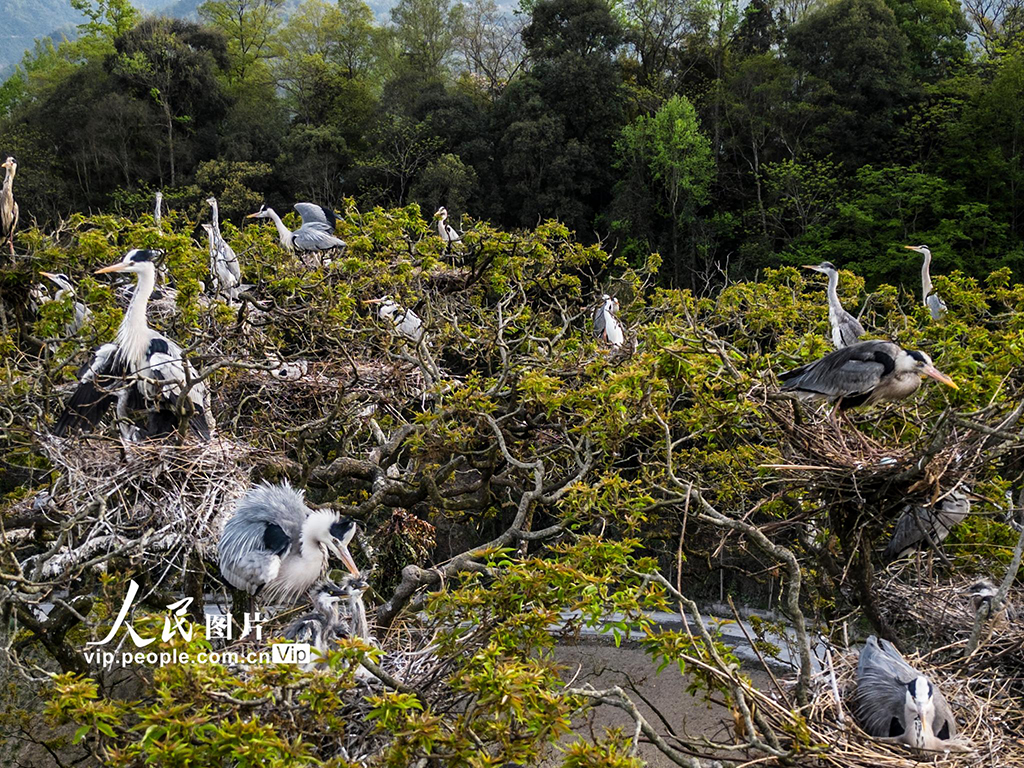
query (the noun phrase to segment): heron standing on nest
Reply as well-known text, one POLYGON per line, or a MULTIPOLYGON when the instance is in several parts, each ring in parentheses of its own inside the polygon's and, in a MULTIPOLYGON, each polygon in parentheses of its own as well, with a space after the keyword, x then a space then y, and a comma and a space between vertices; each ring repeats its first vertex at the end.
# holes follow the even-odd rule
POLYGON ((287 483, 276 485, 265 483, 251 489, 238 503, 232 516, 225 525, 218 547, 221 574, 232 586, 270 602, 294 602, 324 575, 328 565, 328 552, 335 554, 354 577, 361 575, 347 547, 356 532, 356 522, 331 510, 311 510, 305 503, 303 493, 287 483))
POLYGON ((137 275, 137 284, 114 341, 97 348, 90 362, 78 373, 80 382, 53 430, 56 435, 63 435, 70 429, 95 427, 115 399, 122 436, 129 440, 170 435, 179 428, 178 410, 183 393, 191 410, 189 426, 202 440, 210 437, 207 390, 190 364, 184 361, 181 346, 147 325, 147 305, 156 281, 155 259, 162 255, 161 251, 132 249, 119 263, 97 270, 96 274, 127 272, 137 275), (146 409, 150 415, 146 429, 125 426, 129 409, 146 409))
POLYGON ((857 688, 855 696, 855 713, 862 727, 871 736, 896 740, 915 748, 933 750, 943 750, 956 746, 956 724, 948 705, 939 689, 907 663, 891 643, 870 636, 861 652, 857 670, 857 688))
POLYGON ((445 207, 440 207, 434 216, 438 219, 437 227, 439 236, 445 244, 446 250, 456 243, 461 242, 461 235, 452 227, 447 223, 448 217, 448 213, 445 207))
POLYGON ((423 321, 413 310, 406 308, 399 304, 390 296, 386 295, 378 299, 365 300, 364 304, 375 304, 379 305, 377 313, 379 318, 388 322, 396 333, 417 345, 423 337, 425 332, 423 321))
POLYGON ((889 341, 869 340, 836 350, 813 362, 782 374, 783 391, 792 392, 802 399, 821 400, 837 403, 841 411, 855 407, 905 399, 918 391, 923 377, 929 377, 955 389, 957 385, 947 376, 936 369, 928 355, 920 351, 908 351, 889 341))
POLYGON ((839 276, 837 268, 830 262, 825 261, 818 265, 804 265, 804 268, 816 271, 826 275, 828 279, 827 288, 827 297, 829 308, 828 314, 831 327, 831 335, 833 346, 837 349, 853 345, 865 334, 865 330, 858 319, 845 310, 839 299, 837 290, 838 286, 839 276))

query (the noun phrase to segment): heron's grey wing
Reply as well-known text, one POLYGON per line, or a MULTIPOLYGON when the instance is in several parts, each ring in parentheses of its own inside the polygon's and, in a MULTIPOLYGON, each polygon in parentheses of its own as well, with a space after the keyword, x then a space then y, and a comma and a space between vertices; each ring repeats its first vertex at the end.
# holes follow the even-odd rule
MULTIPOLYGON (((178 397, 187 390, 187 395, 192 404, 193 411, 189 423, 193 431, 204 440, 210 439, 210 429, 206 414, 207 406, 207 391, 204 383, 198 380, 198 374, 190 364, 183 359, 181 347, 163 336, 156 336, 151 341, 147 358, 149 365, 138 373, 149 380, 155 392, 172 406, 176 408, 178 397)), ((170 428, 174 429, 177 425, 172 424, 170 428)))
POLYGON ((897 347, 889 341, 871 340, 835 350, 819 360, 780 375, 785 390, 800 391, 829 399, 865 397, 877 386, 883 375, 894 370, 897 347))
POLYGON ((596 310, 593 317, 594 329, 594 335, 599 338, 606 338, 606 320, 604 306, 600 305, 596 310))
POLYGON ((862 727, 868 734, 878 737, 901 736, 905 731, 904 706, 907 690, 905 684, 916 677, 917 673, 896 653, 895 657, 891 655, 886 647, 894 649, 883 639, 881 647, 876 637, 870 636, 860 654, 857 671, 857 687, 854 699, 855 712, 862 727))
POLYGON ((221 572, 227 581, 236 587, 252 593, 277 576, 281 559, 290 550, 295 550, 299 545, 305 513, 301 494, 287 485, 277 486, 264 483, 251 489, 238 503, 234 513, 225 525, 218 547, 221 572))
POLYGON ((935 708, 935 714, 932 725, 932 731, 939 738, 945 740, 955 738, 957 734, 957 728, 956 723, 949 706, 938 686, 933 686, 933 697, 935 708))
POLYGON ((308 224, 320 224, 332 231, 334 229, 336 218, 333 213, 328 211, 322 207, 312 203, 305 202, 301 203, 296 203, 293 207, 300 215, 304 226, 308 224))
POLYGON ((293 233, 293 244, 298 250, 312 251, 327 250, 344 247, 345 242, 320 228, 313 226, 309 226, 305 224, 293 233))
POLYGON ((947 311, 947 306, 939 294, 933 292, 926 298, 926 302, 933 320, 938 320, 942 318, 947 311))
POLYGON ((306 643, 317 647, 321 641, 326 620, 318 613, 310 613, 301 616, 286 627, 283 632, 283 636, 287 639, 299 643, 306 643))
POLYGON ((938 536, 935 516, 931 509, 925 507, 915 506, 905 510, 898 520, 892 536, 886 548, 884 556, 887 561, 895 560, 923 542, 924 538, 922 530, 927 532, 934 542, 938 536))
POLYGON ((845 311, 840 317, 837 325, 841 346, 847 347, 857 343, 861 336, 865 335, 865 330, 859 321, 849 313, 845 311))
POLYGON ((110 405, 116 398, 115 390, 124 374, 124 365, 118 360, 117 346, 111 342, 97 348, 89 362, 79 371, 79 383, 53 429, 54 435, 63 436, 70 428, 89 428, 97 425, 110 405))

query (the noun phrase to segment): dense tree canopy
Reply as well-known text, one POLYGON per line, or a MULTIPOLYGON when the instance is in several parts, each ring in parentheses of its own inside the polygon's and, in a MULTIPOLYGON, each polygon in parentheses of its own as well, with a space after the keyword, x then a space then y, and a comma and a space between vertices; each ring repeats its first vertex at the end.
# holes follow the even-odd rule
POLYGON ((0 89, 0 152, 19 156, 17 191, 23 213, 50 223, 81 209, 145 210, 157 186, 176 204, 195 206, 210 191, 197 182, 200 165, 215 158, 271 167, 252 194, 278 204, 304 197, 335 205, 347 194, 364 203, 437 205, 503 226, 531 226, 547 216, 560 219, 585 240, 600 239, 627 259, 654 247, 669 263, 658 279, 674 285, 712 284, 725 273, 743 277, 765 266, 824 257, 862 272, 870 282, 899 279, 908 259, 892 260, 900 244, 927 240, 935 252, 938 269, 1024 267, 1024 163, 1019 140, 1024 112, 1019 11, 1013 3, 952 3, 939 0, 843 0, 820 2, 630 0, 618 6, 602 0, 535 0, 510 16, 491 1, 405 0, 394 7, 389 25, 379 23, 363 1, 208 0, 199 7, 200 24, 145 17, 126 0, 75 0, 87 19, 74 42, 40 43, 0 89), (696 155, 681 149, 676 168, 701 166, 700 189, 686 193, 643 157, 641 131, 681 104, 691 105, 685 133, 696 155))

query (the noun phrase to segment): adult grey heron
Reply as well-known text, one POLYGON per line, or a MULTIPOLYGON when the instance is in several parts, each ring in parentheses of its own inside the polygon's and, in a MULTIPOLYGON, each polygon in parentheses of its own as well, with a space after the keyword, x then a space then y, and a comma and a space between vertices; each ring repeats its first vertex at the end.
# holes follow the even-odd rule
POLYGON ((335 554, 355 577, 361 575, 347 547, 356 532, 356 522, 331 510, 311 510, 305 503, 303 493, 286 482, 280 485, 264 483, 253 488, 237 503, 234 513, 225 525, 218 547, 221 573, 231 585, 250 594, 258 594, 269 602, 294 602, 321 578, 328 566, 328 552, 335 554))
POLYGON ((13 196, 13 184, 17 168, 17 163, 14 157, 9 156, 1 166, 5 169, 5 176, 0 194, 0 246, 6 241, 9 247, 11 255, 14 255, 13 237, 19 219, 19 207, 13 196))
POLYGON ((448 217, 448 213, 445 207, 440 207, 434 216, 438 219, 437 225, 438 233, 447 248, 450 248, 454 243, 461 242, 461 235, 452 227, 447 223, 448 217))
MULTIPOLYGON (((66 297, 75 297, 74 285, 66 274, 61 273, 39 272, 42 276, 46 277, 59 287, 52 301, 62 302, 66 297)), ((89 309, 82 301, 75 300, 73 306, 73 317, 65 327, 65 335, 73 335, 79 331, 91 314, 89 309)), ((43 301, 49 300, 47 296, 43 301)))
POLYGON ((162 204, 163 196, 162 191, 158 190, 155 194, 154 221, 155 226, 159 229, 161 227, 162 213, 162 204))
POLYGON ((898 520, 892 536, 885 552, 885 560, 891 561, 918 550, 929 546, 929 539, 934 546, 940 544, 949 534, 952 528, 966 518, 970 512, 971 503, 967 495, 958 490, 954 490, 941 499, 936 506, 911 506, 906 509, 898 520))
POLYGON ((871 736, 894 739, 918 749, 941 750, 951 747, 950 741, 956 738, 956 723, 941 690, 907 663, 893 645, 885 640, 870 636, 861 652, 857 672, 857 688, 854 701, 855 713, 863 729, 871 736))
POLYGON ((310 590, 314 610, 297 618, 284 629, 283 636, 294 642, 307 643, 316 649, 324 657, 338 638, 359 638, 366 641, 371 641, 363 595, 369 584, 360 577, 349 577, 342 580, 341 585, 330 582, 315 585, 310 590))
POLYGON ((924 257, 921 274, 922 280, 922 297, 923 303, 929 310, 932 320, 939 320, 947 313, 947 307, 944 301, 934 290, 930 274, 930 266, 932 257, 930 249, 924 245, 907 245, 903 248, 920 253, 924 257))
POLYGON ((604 293, 601 298, 601 302, 594 312, 593 321, 594 335, 608 343, 613 349, 618 349, 623 345, 625 338, 623 326, 616 316, 619 310, 619 300, 604 293))
POLYGON ((889 341, 869 340, 835 350, 816 361, 782 374, 783 391, 793 392, 803 399, 834 401, 843 410, 854 407, 904 399, 915 393, 920 388, 922 377, 927 376, 958 390, 957 385, 948 377, 936 369, 928 355, 920 351, 908 351, 889 341))
POLYGON ((79 373, 79 383, 53 430, 55 435, 62 435, 72 428, 87 428, 96 426, 112 402, 116 402, 122 435, 127 439, 166 436, 178 428, 178 409, 181 396, 185 394, 192 411, 189 423, 192 431, 204 439, 210 436, 206 386, 197 380, 198 374, 183 358, 181 346, 148 326, 146 312, 156 277, 155 259, 161 255, 161 251, 132 249, 116 264, 100 269, 96 273, 128 272, 137 275, 137 284, 114 341, 98 348, 90 361, 79 373), (146 409, 149 414, 149 422, 146 428, 126 427, 128 409, 146 409))
POLYGON ((215 294, 223 295, 230 301, 236 301, 241 281, 241 274, 238 258, 232 248, 224 239, 220 231, 218 206, 216 198, 212 196, 205 201, 212 208, 212 223, 202 225, 207 232, 209 241, 210 269, 215 294))
POLYGON ((399 304, 391 297, 387 295, 378 299, 365 300, 365 304, 380 304, 377 313, 379 318, 388 322, 395 332, 412 342, 418 344, 423 337, 425 332, 423 321, 413 310, 406 308, 399 304))
POLYGON ((828 279, 827 288, 827 297, 829 308, 828 314, 831 327, 831 335, 833 346, 837 349, 855 344, 865 334, 865 330, 859 321, 844 308, 840 302, 837 291, 839 279, 838 269, 830 262, 825 261, 818 265, 804 265, 804 268, 816 271, 826 275, 828 279))
MULTIPOLYGON (((986 578, 973 584, 967 588, 966 593, 970 598, 972 610, 977 613, 984 603, 989 606, 989 618, 992 618, 992 602, 998 592, 998 587, 986 578)), ((1015 621, 1019 618, 1015 608, 1008 599, 1003 601, 1003 609, 1008 620, 1015 621)))
POLYGON ((270 218, 277 228, 282 246, 289 251, 323 251, 345 247, 346 243, 334 235, 336 218, 333 212, 316 204, 304 202, 295 204, 294 209, 299 213, 303 223, 298 229, 291 231, 285 226, 277 213, 271 208, 264 206, 258 212, 248 215, 248 218, 270 218))

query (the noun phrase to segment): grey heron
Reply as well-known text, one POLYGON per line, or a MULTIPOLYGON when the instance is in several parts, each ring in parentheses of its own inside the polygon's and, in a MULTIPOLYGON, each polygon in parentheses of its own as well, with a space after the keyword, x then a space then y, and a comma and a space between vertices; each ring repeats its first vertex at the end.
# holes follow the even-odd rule
POLYGON ((929 310, 932 320, 939 320, 947 313, 947 306, 943 300, 934 290, 930 274, 930 266, 932 257, 930 249, 924 245, 913 246, 908 244, 904 248, 920 253, 924 257, 921 274, 922 280, 922 302, 929 310))
POLYGON ((828 314, 832 332, 831 336, 833 345, 836 349, 849 346, 855 343, 865 334, 865 330, 859 321, 855 317, 845 310, 840 302, 837 291, 839 279, 838 269, 830 262, 825 261, 818 265, 804 265, 804 268, 816 271, 826 275, 828 279, 827 288, 827 297, 829 308, 828 314))
POLYGON ((161 226, 162 212, 162 204, 163 196, 162 191, 158 190, 155 194, 154 223, 158 230, 161 226))
POLYGON ((861 652, 857 672, 857 688, 854 702, 856 715, 863 729, 871 736, 894 739, 918 749, 939 750, 949 748, 949 742, 956 737, 956 724, 946 700, 936 686, 907 663, 893 645, 885 640, 870 636, 861 652))
MULTIPOLYGON (((66 297, 75 297, 74 285, 66 274, 60 273, 40 272, 40 274, 56 284, 58 289, 52 300, 60 302, 66 297)), ((91 314, 89 308, 82 302, 75 299, 73 306, 74 315, 65 327, 65 335, 73 335, 79 331, 91 314)), ((43 297, 39 303, 44 303, 50 299, 44 291, 37 291, 36 295, 43 297)))
POLYGON ((869 340, 835 350, 816 361, 782 374, 783 391, 793 392, 803 399, 824 400, 837 403, 841 409, 904 399, 915 393, 920 387, 923 375, 956 389, 957 385, 948 377, 936 369, 928 355, 920 351, 906 351, 891 341, 869 340))
POLYGON ((445 244, 446 248, 450 248, 454 243, 461 242, 461 235, 447 223, 448 217, 448 213, 445 207, 440 207, 434 216, 438 219, 437 225, 438 233, 440 237, 445 244))
POLYGON ((305 504, 303 492, 286 483, 278 485, 266 483, 253 487, 237 504, 232 516, 225 525, 218 546, 221 573, 232 586, 271 602, 294 602, 322 577, 328 566, 328 552, 335 554, 355 577, 361 575, 347 547, 356 532, 356 522, 331 510, 312 510, 305 504))
POLYGON ((63 435, 71 428, 87 428, 96 426, 112 402, 116 402, 122 435, 129 439, 164 436, 174 432, 178 425, 178 407, 181 396, 185 394, 192 411, 189 423, 192 431, 204 439, 210 439, 206 388, 191 365, 184 360, 181 346, 148 326, 146 312, 156 277, 155 259, 161 255, 161 251, 132 249, 116 264, 100 269, 95 273, 128 272, 137 275, 137 284, 114 341, 98 348, 90 361, 79 373, 79 383, 53 430, 56 435, 63 435), (125 424, 128 409, 144 409, 149 411, 149 423, 145 429, 128 428, 125 424))
POLYGON ((623 345, 625 338, 623 326, 616 316, 619 310, 619 300, 603 293, 600 305, 596 308, 593 318, 594 335, 608 343, 613 349, 618 349, 623 345))
POLYGON ((306 643, 317 649, 321 657, 325 656, 335 641, 340 638, 357 638, 367 641, 371 641, 363 595, 369 584, 359 577, 349 577, 342 580, 341 585, 330 582, 315 585, 310 590, 314 610, 301 616, 289 624, 282 633, 285 638, 294 642, 306 643))
POLYGON ((967 495, 958 490, 954 490, 939 501, 937 506, 911 506, 900 516, 885 552, 885 560, 891 561, 922 548, 929 546, 928 541, 936 545, 942 542, 949 534, 952 528, 966 518, 970 512, 971 503, 967 495))
POLYGON ((296 203, 293 208, 299 213, 303 223, 298 229, 291 231, 285 226, 277 213, 271 208, 264 206, 258 212, 248 215, 248 218, 270 218, 277 228, 282 246, 289 251, 325 251, 337 248, 344 248, 346 243, 334 235, 336 218, 333 212, 313 203, 296 203))
MULTIPOLYGON (((971 606, 975 614, 986 603, 989 607, 989 617, 991 618, 992 602, 998 592, 998 587, 988 580, 984 579, 973 584, 965 592, 970 597, 971 606)), ((1003 601, 1002 607, 1008 620, 1015 621, 1019 618, 1016 608, 1007 600, 1003 601)))
POLYGON ((0 246, 6 241, 10 249, 10 254, 14 255, 13 237, 19 219, 19 207, 13 196, 13 183, 17 169, 17 163, 14 157, 9 156, 1 166, 5 169, 5 176, 0 194, 0 246))
POLYGON ((394 331, 408 340, 418 344, 424 335, 425 331, 421 318, 411 309, 407 309, 398 303, 391 297, 387 295, 378 299, 365 300, 365 304, 380 304, 377 313, 379 318, 388 322, 394 331))
POLYGON ((210 269, 215 294, 223 295, 230 301, 236 301, 241 281, 241 274, 238 258, 232 248, 224 239, 220 231, 218 206, 216 198, 212 196, 205 201, 212 208, 212 223, 202 225, 208 235, 210 259, 210 269))

